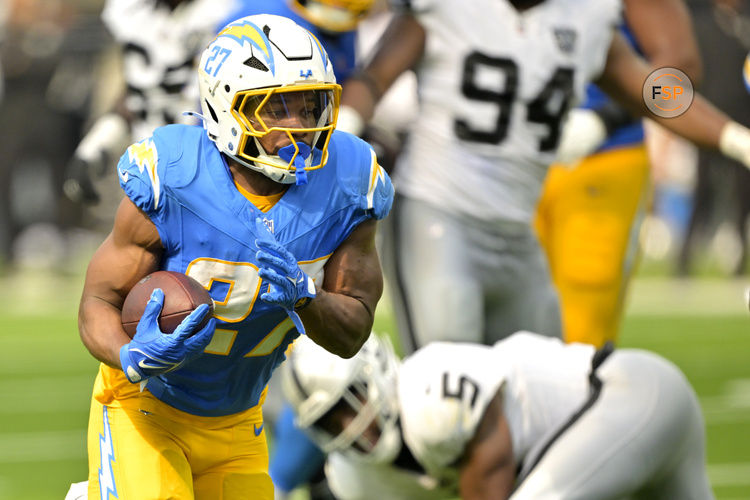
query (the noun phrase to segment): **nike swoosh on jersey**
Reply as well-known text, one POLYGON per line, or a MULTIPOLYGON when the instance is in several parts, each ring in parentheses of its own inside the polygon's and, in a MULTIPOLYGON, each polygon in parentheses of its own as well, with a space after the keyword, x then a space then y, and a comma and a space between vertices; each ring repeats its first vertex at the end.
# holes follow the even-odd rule
POLYGON ((254 433, 256 437, 260 435, 261 434, 263 430, 264 424, 263 425, 262 423, 260 427, 257 427, 257 424, 254 424, 254 433))
POLYGON ((145 360, 139 360, 138 363, 139 367, 143 368, 144 369, 164 369, 166 365, 167 366, 170 364, 158 365, 154 365, 146 363, 145 360))
POLYGON ((127 182, 129 179, 129 173, 118 168, 118 174, 123 183, 127 183, 127 182))

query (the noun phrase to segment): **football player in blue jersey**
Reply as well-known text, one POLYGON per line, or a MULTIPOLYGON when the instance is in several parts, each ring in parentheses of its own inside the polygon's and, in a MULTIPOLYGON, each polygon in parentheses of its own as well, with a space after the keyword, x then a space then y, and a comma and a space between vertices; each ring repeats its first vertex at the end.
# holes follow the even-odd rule
MULTIPOLYGON (((273 14, 290 18, 314 34, 325 48, 332 65, 337 81, 342 83, 354 73, 358 22, 367 15, 375 0, 245 0, 239 2, 238 8, 229 16, 235 18, 259 14, 273 14)), ((274 433, 274 445, 269 467, 276 491, 277 497, 282 497, 304 483, 309 486, 313 500, 327 497, 328 491, 323 472, 325 456, 313 442, 293 424, 291 407, 281 401, 281 392, 274 392, 269 398, 270 407, 265 411, 266 419, 271 422, 271 429, 274 433)))
POLYGON ((261 407, 272 370, 284 359, 284 350, 301 333, 342 358, 354 355, 369 335, 383 283, 374 239, 377 221, 389 213, 394 189, 367 142, 335 130, 340 93, 329 57, 317 38, 292 20, 272 15, 244 17, 227 25, 205 49, 198 68, 203 126, 170 125, 156 129, 151 137, 130 146, 116 167, 125 196, 117 212, 113 230, 90 260, 80 306, 78 323, 83 344, 102 362, 94 387, 88 433, 89 498, 219 498, 273 498, 261 407), (154 291, 132 340, 121 327, 121 308, 127 291, 145 275, 160 269, 183 272, 205 285, 215 302, 214 316, 204 328, 198 326, 208 311, 200 306, 170 336, 159 331, 157 319, 165 295, 154 291))

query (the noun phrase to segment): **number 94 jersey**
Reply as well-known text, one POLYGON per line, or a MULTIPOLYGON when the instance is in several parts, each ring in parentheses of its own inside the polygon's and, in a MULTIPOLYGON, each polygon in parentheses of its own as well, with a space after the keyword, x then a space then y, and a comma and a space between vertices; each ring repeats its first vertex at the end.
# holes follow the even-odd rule
POLYGON ((414 124, 403 161, 409 164, 397 169, 395 181, 401 194, 487 221, 506 220, 530 223, 548 165, 553 161, 565 112, 583 98, 586 84, 597 78, 604 67, 614 28, 620 20, 620 0, 547 0, 532 8, 519 12, 506 0, 423 0, 391 1, 401 8, 410 10, 427 32, 425 52, 417 70, 421 112, 414 124))

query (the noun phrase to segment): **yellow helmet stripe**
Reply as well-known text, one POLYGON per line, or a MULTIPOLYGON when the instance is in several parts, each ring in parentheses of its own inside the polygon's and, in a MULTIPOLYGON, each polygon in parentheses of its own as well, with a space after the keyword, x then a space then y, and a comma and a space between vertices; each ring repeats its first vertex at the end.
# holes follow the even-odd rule
POLYGON ((216 38, 223 37, 228 37, 236 41, 241 45, 247 41, 260 50, 264 55, 269 64, 272 73, 275 73, 272 49, 269 41, 265 34, 254 24, 248 21, 244 21, 240 23, 229 25, 218 34, 216 38))

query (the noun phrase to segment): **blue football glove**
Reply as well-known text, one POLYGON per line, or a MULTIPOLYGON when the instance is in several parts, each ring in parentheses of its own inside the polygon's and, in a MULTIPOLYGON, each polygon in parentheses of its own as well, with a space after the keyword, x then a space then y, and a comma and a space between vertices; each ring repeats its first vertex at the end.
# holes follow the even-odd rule
POLYGON ((309 303, 317 294, 313 280, 301 270, 294 256, 285 248, 277 242, 275 238, 261 218, 256 218, 256 244, 259 248, 256 257, 260 265, 258 275, 269 282, 268 290, 261 294, 261 299, 269 303, 277 305, 285 309, 300 334, 305 334, 304 327, 295 309, 300 309, 309 303))
POLYGON ((120 360, 123 371, 131 383, 142 382, 153 376, 166 373, 174 370, 201 354, 212 338, 215 329, 216 319, 212 317, 202 329, 197 329, 209 309, 208 304, 202 304, 183 320, 173 333, 165 334, 160 331, 158 320, 164 301, 164 292, 157 288, 153 292, 138 324, 133 339, 120 349, 120 360))

